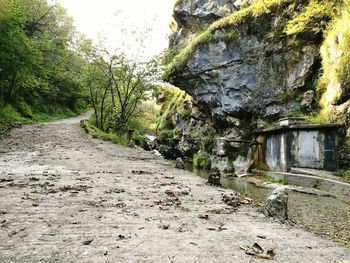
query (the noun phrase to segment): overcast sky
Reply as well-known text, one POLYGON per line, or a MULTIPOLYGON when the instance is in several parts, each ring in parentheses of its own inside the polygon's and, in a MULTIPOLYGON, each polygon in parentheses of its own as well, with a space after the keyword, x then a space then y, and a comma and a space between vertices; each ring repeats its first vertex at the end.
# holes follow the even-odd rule
POLYGON ((145 35, 149 36, 142 41, 143 47, 139 54, 150 57, 159 53, 167 47, 168 43, 167 35, 169 34, 169 23, 171 16, 174 3, 174 0, 57 0, 60 4, 68 10, 68 14, 74 18, 77 30, 94 40, 95 44, 102 38, 109 50, 120 49, 127 53, 135 55, 139 45, 137 41, 146 29, 151 29, 151 31, 145 35))

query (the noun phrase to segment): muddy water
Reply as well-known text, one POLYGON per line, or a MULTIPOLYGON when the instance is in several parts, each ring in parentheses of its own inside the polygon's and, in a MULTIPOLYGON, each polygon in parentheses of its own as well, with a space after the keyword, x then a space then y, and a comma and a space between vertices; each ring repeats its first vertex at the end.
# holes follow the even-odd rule
MULTIPOLYGON (((289 213, 289 219, 293 222, 304 227, 310 231, 340 243, 350 248, 350 205, 331 197, 320 196, 301 193, 295 191, 289 193, 288 209, 289 213)), ((264 203, 267 198, 271 193, 273 189, 262 188, 241 178, 222 178, 221 181, 222 187, 228 189, 232 189, 246 196, 251 198, 258 203, 264 203)), ((191 166, 187 166, 187 169, 191 170, 193 173, 204 178, 208 178, 208 174, 206 171, 198 170, 193 170, 191 166)))

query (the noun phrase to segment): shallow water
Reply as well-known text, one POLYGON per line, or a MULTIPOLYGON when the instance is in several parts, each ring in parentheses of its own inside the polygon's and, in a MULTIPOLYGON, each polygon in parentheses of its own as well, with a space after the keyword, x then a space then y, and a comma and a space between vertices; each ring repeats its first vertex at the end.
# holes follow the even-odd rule
MULTIPOLYGON (((302 193, 292 191, 289 192, 288 211, 289 219, 293 222, 304 227, 310 231, 340 243, 350 248, 350 205, 332 197, 321 196, 302 193)), ((222 178, 221 183, 223 188, 235 190, 243 195, 251 198, 258 203, 264 203, 273 190, 265 188, 258 187, 253 183, 251 183, 242 178, 222 178)), ((204 178, 208 179, 208 174, 206 171, 194 169, 190 166, 185 167, 195 174, 204 178)))

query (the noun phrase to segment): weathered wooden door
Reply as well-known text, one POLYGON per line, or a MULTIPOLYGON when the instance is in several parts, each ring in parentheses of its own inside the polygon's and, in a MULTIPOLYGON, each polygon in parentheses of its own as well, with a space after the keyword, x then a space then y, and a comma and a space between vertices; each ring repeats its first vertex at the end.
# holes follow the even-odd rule
POLYGON ((325 139, 324 143, 325 147, 325 161, 324 168, 327 170, 331 171, 335 171, 337 168, 337 164, 335 151, 336 147, 336 134, 333 132, 326 132, 325 135, 325 139))
POLYGON ((324 167, 324 135, 316 131, 300 131, 298 132, 293 132, 294 137, 295 141, 294 142, 295 144, 293 148, 294 152, 293 154, 295 158, 294 163, 294 167, 310 168, 321 169, 324 167))
POLYGON ((280 135, 272 135, 267 138, 265 142, 265 161, 269 168, 272 169, 280 169, 280 135))

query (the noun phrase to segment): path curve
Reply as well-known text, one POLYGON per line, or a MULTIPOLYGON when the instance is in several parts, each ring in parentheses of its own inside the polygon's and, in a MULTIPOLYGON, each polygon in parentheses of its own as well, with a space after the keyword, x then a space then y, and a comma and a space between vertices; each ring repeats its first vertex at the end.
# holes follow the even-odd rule
POLYGON ((207 186, 204 180, 186 171, 176 170, 170 163, 142 150, 126 148, 92 138, 79 128, 79 117, 65 120, 42 124, 28 125, 12 131, 9 137, 0 142, 0 262, 263 262, 244 253, 240 248, 257 242, 264 248, 273 248, 277 254, 274 262, 337 262, 343 260, 350 260, 350 250, 332 242, 295 227, 278 223, 264 217, 254 206, 245 205, 235 210, 221 202, 221 194, 228 194, 232 191, 207 186))

